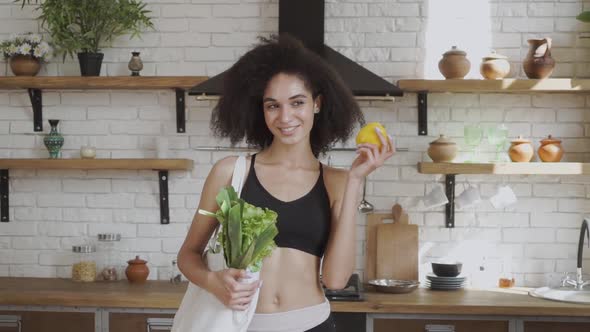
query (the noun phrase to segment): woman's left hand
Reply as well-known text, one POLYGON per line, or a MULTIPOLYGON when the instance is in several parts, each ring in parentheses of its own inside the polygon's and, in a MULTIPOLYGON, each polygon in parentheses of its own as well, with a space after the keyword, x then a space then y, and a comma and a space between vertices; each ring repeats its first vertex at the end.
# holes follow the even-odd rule
POLYGON ((385 161, 395 154, 395 148, 390 136, 385 137, 378 128, 374 128, 381 142, 381 146, 380 149, 377 145, 371 144, 359 144, 357 147, 357 153, 358 155, 352 163, 349 175, 360 178, 364 178, 376 169, 384 164, 385 161))

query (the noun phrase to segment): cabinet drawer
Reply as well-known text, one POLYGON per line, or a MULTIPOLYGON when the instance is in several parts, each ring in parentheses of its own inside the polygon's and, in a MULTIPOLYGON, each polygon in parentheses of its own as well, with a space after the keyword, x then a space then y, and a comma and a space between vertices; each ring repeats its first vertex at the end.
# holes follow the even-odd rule
POLYGON ((21 323, 22 317, 19 315, 6 315, 0 314, 0 332, 21 332, 21 323))
MULTIPOLYGON (((15 315, 21 317, 22 325, 22 332, 95 332, 95 312, 72 312, 60 311, 56 312, 46 311, 5 311, 0 313, 0 315, 15 315)), ((9 329, 8 329, 5 331, 14 331, 9 329)), ((6 330, 0 330, 3 332, 6 330)))
MULTIPOLYGON (((160 318, 170 319, 170 324, 175 314, 138 313, 123 313, 111 312, 109 315, 109 332, 144 332, 148 331, 148 320, 152 319, 162 319, 160 318)), ((167 324, 153 324, 151 330, 152 332, 165 331, 169 331, 167 324)))
POLYGON ((528 322, 524 321, 524 331, 527 332, 586 332, 590 331, 590 323, 586 322, 541 322, 543 321, 528 322))
POLYGON ((454 331, 457 332, 509 332, 509 322, 505 321, 489 320, 491 321, 481 320, 454 320, 408 319, 374 319, 374 332, 427 332, 426 325, 449 325, 454 326, 454 331))

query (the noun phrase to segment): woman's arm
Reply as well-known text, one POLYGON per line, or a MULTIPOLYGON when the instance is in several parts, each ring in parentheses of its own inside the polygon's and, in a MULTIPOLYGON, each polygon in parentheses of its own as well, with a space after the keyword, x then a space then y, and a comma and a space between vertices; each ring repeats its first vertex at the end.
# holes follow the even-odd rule
POLYGON ((391 137, 386 138, 381 135, 380 131, 376 130, 382 143, 382 148, 378 149, 375 145, 367 144, 359 145, 357 151, 358 155, 348 172, 338 171, 333 184, 334 193, 342 193, 341 198, 336 201, 332 208, 332 219, 330 235, 322 266, 322 281, 327 288, 334 289, 343 289, 355 268, 356 244, 356 228, 357 208, 360 201, 360 189, 366 176, 382 165, 389 158, 395 153, 391 137))
MULTIPOLYGON (((230 269, 214 272, 209 270, 202 258, 203 253, 213 232, 219 223, 215 218, 202 215, 196 212, 190 228, 183 244, 180 249, 177 260, 179 268, 188 280, 213 294, 223 303, 230 308, 244 311, 259 283, 245 284, 238 283, 238 278, 246 278, 246 271, 230 269)), ((213 212, 219 210, 215 198, 221 188, 230 185, 232 174, 236 159, 235 157, 227 157, 216 163, 207 177, 201 195, 199 208, 213 212)))

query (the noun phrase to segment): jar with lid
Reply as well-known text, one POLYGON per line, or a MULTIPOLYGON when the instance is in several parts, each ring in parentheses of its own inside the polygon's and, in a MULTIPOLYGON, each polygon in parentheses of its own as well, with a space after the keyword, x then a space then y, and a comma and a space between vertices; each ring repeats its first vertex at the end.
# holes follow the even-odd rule
POLYGON ((100 233, 98 237, 99 252, 101 256, 100 265, 100 274, 98 275, 98 279, 106 281, 115 281, 119 279, 120 261, 120 257, 115 247, 117 243, 121 240, 121 234, 115 233, 100 233))
POLYGON ((72 275, 72 281, 88 282, 94 282, 96 278, 96 272, 95 247, 91 245, 80 245, 72 247, 73 254, 72 275))

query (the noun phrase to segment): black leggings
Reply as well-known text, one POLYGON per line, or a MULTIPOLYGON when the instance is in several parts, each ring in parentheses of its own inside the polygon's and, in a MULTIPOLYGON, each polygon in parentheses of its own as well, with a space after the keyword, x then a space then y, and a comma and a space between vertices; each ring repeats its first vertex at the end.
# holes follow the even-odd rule
POLYGON ((330 315, 324 322, 317 326, 311 329, 306 331, 307 332, 336 332, 336 326, 332 315, 330 315))

